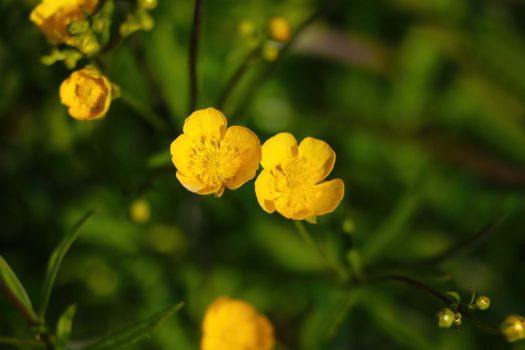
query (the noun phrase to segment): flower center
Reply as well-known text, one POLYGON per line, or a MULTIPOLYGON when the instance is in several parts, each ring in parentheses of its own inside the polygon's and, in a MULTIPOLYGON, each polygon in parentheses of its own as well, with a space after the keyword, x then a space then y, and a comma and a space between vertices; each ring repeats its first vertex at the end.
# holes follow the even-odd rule
POLYGON ((75 90, 76 103, 83 108, 91 110, 96 110, 103 107, 104 96, 105 92, 100 84, 96 80, 92 78, 80 77, 76 83, 75 90))

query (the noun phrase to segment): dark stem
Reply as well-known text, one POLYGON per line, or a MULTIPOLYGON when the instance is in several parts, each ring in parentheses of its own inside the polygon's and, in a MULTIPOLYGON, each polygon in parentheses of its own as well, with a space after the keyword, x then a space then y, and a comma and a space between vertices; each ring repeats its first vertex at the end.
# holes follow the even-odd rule
POLYGON ((218 109, 222 109, 225 104, 239 82, 246 72, 251 63, 259 56, 260 52, 260 47, 259 45, 249 52, 239 66, 227 83, 221 95, 218 100, 216 105, 218 109))
POLYGON ((190 90, 189 113, 193 112, 196 108, 198 96, 197 66, 197 58, 198 52, 199 38, 202 16, 202 0, 195 0, 195 4, 190 46, 189 57, 189 72, 190 90))

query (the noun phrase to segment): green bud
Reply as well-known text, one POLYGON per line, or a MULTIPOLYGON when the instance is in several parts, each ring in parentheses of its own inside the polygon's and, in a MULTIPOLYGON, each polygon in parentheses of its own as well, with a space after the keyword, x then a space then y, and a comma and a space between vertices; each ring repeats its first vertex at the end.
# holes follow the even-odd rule
POLYGON ((462 322, 462 317, 461 313, 457 312, 454 315, 454 322, 453 322, 455 326, 460 326, 462 322))
POLYGON ((489 308, 490 306, 490 298, 486 296, 479 296, 476 300, 476 306, 481 310, 485 310, 489 308))
POLYGON ((146 31, 149 31, 153 29, 154 25, 154 21, 152 17, 147 13, 145 12, 141 14, 140 19, 140 24, 142 29, 146 31))
POLYGON ((88 31, 89 29, 89 22, 87 21, 74 21, 70 22, 67 28, 70 35, 75 35, 82 34, 88 31))
POLYGON ((438 312, 437 316, 438 322, 438 326, 441 328, 450 328, 455 322, 455 316, 456 316, 453 311, 447 308, 443 308, 438 312))

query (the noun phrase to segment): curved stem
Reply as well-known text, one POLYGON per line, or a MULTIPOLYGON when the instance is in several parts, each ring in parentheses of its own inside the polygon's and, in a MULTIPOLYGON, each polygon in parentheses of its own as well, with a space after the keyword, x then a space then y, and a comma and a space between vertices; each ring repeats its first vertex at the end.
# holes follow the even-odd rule
POLYGON ((246 72, 251 63, 259 56, 261 47, 259 45, 248 53, 237 69, 227 83, 221 95, 218 100, 216 105, 218 109, 222 109, 225 104, 239 82, 246 72))
POLYGON ((189 113, 193 112, 196 108, 198 97, 197 60, 199 40, 200 29, 202 16, 202 0, 195 0, 195 4, 192 29, 191 36, 190 48, 189 53, 189 72, 190 90, 189 113))

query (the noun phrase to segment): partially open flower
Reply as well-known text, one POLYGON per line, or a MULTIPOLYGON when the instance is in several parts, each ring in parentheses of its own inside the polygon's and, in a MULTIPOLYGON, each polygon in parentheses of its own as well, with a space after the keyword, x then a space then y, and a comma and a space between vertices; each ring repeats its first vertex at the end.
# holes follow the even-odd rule
POLYGON ((252 306, 244 301, 231 299, 227 297, 221 297, 214 301, 207 309, 202 325, 202 329, 203 333, 201 341, 201 350, 269 350, 273 349, 275 341, 273 328, 270 322, 264 315, 258 314, 256 309, 252 306))
POLYGON ((252 131, 245 127, 239 126, 232 126, 227 129, 227 120, 223 113, 213 108, 207 108, 193 113, 186 119, 183 128, 183 134, 176 138, 170 146, 173 163, 177 169, 177 178, 185 188, 192 192, 203 195, 210 194, 221 196, 225 188, 236 189, 254 177, 259 165, 261 157, 261 148, 259 139, 252 131))
POLYGON ((285 18, 281 17, 276 17, 269 20, 268 25, 269 34, 272 39, 277 41, 284 42, 288 42, 292 36, 292 32, 289 23, 285 18))
POLYGON ((509 315, 504 320, 501 325, 501 330, 503 334, 509 342, 514 342, 525 338, 525 318, 521 316, 517 315, 509 315))
POLYGON ((68 30, 68 26, 74 21, 81 21, 85 20, 85 14, 92 14, 98 4, 98 0, 42 0, 41 3, 34 8, 30 15, 30 20, 38 26, 52 44, 64 43, 73 44, 69 41, 73 39, 68 30))
POLYGON ((63 104, 69 107, 68 111, 70 116, 78 120, 91 120, 104 117, 108 110, 112 100, 116 97, 116 92, 114 87, 110 81, 100 72, 96 69, 91 67, 87 67, 73 72, 60 86, 60 97, 63 104))
POLYGON ((323 181, 334 168, 336 154, 326 142, 310 137, 305 138, 299 145, 293 135, 286 133, 279 133, 266 141, 262 147, 262 162, 263 170, 258 177, 255 183, 256 196, 262 208, 269 213, 278 212, 287 218, 296 220, 313 219, 317 216, 332 212, 338 206, 344 195, 344 184, 342 180, 338 179, 323 181))

